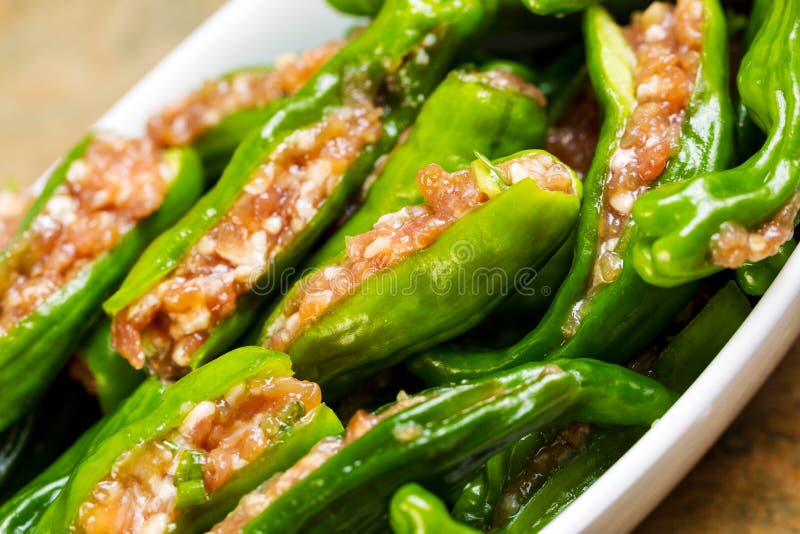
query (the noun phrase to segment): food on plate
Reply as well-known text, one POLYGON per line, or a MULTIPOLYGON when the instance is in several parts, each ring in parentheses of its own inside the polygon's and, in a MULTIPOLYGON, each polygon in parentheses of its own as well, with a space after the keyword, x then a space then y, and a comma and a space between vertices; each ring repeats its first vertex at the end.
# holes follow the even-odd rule
POLYGON ((339 11, 364 15, 344 39, 314 34, 315 47, 206 81, 182 97, 146 103, 162 112, 138 118, 142 137, 120 136, 105 121, 32 187, 0 194, 0 449, 0 493, 11 496, 0 507, 0 532, 159 533, 376 532, 456 534, 536 532, 544 528, 602 477, 620 476, 610 467, 665 416, 732 338, 793 255, 800 199, 800 102, 800 0, 755 0, 748 14, 719 0, 328 0, 339 11), (76 413, 59 384, 89 391, 76 413), (47 459, 33 457, 41 444, 47 446, 47 459), (736 73, 738 91, 731 91, 729 70, 736 73))

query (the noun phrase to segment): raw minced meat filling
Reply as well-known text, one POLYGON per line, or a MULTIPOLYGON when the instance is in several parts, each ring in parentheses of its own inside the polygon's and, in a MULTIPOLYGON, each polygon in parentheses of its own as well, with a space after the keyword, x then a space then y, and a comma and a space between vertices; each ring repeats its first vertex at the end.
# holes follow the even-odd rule
POLYGON ((254 174, 233 206, 192 248, 175 269, 156 286, 114 317, 112 325, 112 344, 116 350, 139 369, 147 362, 161 376, 176 376, 184 373, 193 354, 205 341, 214 327, 234 312, 238 299, 252 288, 277 254, 301 232, 305 229, 365 147, 378 141, 382 133, 381 109, 365 103, 358 103, 332 111, 319 122, 290 134, 254 174))
POLYGON ((21 236, 9 245, 8 268, 0 282, 4 291, 0 299, 0 331, 6 331, 59 290, 83 268, 116 245, 121 237, 139 221, 156 211, 162 204, 174 172, 162 159, 161 153, 152 141, 144 139, 128 139, 108 134, 97 134, 88 145, 83 156, 71 163, 64 182, 57 187, 43 209, 21 236))
POLYGON ((79 517, 80 532, 90 533, 118 532, 123 533, 145 532, 154 533, 167 532, 180 513, 177 504, 181 482, 176 475, 180 463, 190 454, 194 455, 201 471, 202 487, 210 494, 224 485, 234 473, 258 457, 281 431, 321 404, 321 391, 316 384, 287 377, 252 379, 231 389, 221 398, 196 404, 184 418, 179 427, 156 439, 142 444, 120 456, 114 464, 110 473, 95 486, 88 501, 81 507, 79 517))
POLYGON ((191 143, 208 129, 216 125, 225 117, 239 110, 262 107, 278 99, 295 93, 315 74, 320 67, 344 45, 344 40, 337 40, 309 50, 298 56, 288 54, 279 58, 274 69, 244 70, 218 80, 209 80, 199 89, 180 101, 166 107, 148 122, 148 134, 163 146, 183 146, 191 143))

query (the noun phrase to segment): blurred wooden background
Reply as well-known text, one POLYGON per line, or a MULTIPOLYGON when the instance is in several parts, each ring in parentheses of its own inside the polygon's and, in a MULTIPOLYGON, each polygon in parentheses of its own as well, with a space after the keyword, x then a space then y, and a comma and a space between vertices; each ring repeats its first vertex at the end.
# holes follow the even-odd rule
MULTIPOLYGON (((220 0, 69 0, 0 0, 0 183, 12 178, 26 183, 37 176, 81 135, 91 123, 164 55, 224 1, 220 0)), ((800 345, 796 346, 741 416, 685 480, 640 527, 641 532, 800 532, 800 345)))

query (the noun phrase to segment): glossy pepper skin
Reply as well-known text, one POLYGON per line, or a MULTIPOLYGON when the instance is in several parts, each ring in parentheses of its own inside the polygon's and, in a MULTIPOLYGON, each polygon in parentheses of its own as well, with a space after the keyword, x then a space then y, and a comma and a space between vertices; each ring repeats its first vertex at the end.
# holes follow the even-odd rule
POLYGON ((35 408, 0 435, 0 503, 7 500, 34 478, 73 444, 100 416, 94 399, 84 391, 80 384, 69 378, 66 373, 61 373, 50 387, 35 408))
MULTIPOLYGON (((314 254, 308 264, 317 266, 331 259, 344 250, 346 236, 357 235, 369 230, 380 216, 424 201, 415 180, 417 170, 434 161, 450 172, 466 167, 474 158, 476 151, 491 159, 529 148, 535 148, 544 145, 547 119, 544 106, 534 97, 511 87, 496 87, 479 74, 457 69, 450 73, 431 95, 424 105, 407 138, 390 154, 385 166, 370 188, 362 205, 314 254)), ((513 71, 513 67, 507 64, 497 66, 498 72, 513 71)))
POLYGON ((743 164, 730 170, 704 173, 684 182, 642 195, 634 207, 633 215, 641 232, 635 242, 635 267, 642 277, 651 283, 667 287, 708 275, 722 269, 712 262, 710 251, 715 235, 725 223, 738 223, 750 229, 769 218, 787 202, 797 190, 800 182, 800 96, 800 1, 790 0, 784 2, 771 2, 762 27, 744 58, 738 76, 739 93, 752 118, 767 134, 767 141, 761 149, 743 164))
POLYGON ((796 241, 792 239, 781 246, 776 254, 759 262, 752 263, 748 262, 736 270, 736 279, 743 292, 751 296, 760 296, 764 295, 772 283, 781 271, 793 253, 797 245, 796 241))
POLYGON ((443 502, 436 496, 417 484, 409 483, 399 488, 392 497, 390 504, 389 519, 394 534, 476 534, 480 532, 468 526, 457 522, 449 514, 443 502))
MULTIPOLYGON (((196 242, 221 219, 238 198, 255 171, 281 144, 291 133, 319 122, 330 110, 344 105, 358 93, 373 100, 382 86, 385 90, 386 110, 382 118, 383 132, 380 141, 364 148, 355 163, 345 174, 333 194, 322 204, 306 227, 277 254, 261 278, 265 285, 271 273, 279 273, 297 263, 313 242, 344 208, 347 201, 363 182, 378 157, 389 151, 403 131, 412 124, 423 101, 441 79, 457 48, 478 30, 484 17, 491 17, 493 1, 469 0, 448 3, 443 0, 390 0, 371 24, 327 62, 300 91, 280 105, 266 122, 252 129, 239 146, 216 186, 198 202, 192 211, 148 248, 131 271, 118 292, 105 302, 104 308, 110 316, 118 313, 157 284, 173 270, 196 242), (432 32, 437 36, 424 62, 410 60, 432 32)), ((207 340, 194 354, 191 365, 195 367, 218 355, 243 334, 254 319, 261 300, 252 292, 238 299, 236 311, 213 329, 207 340)))
MULTIPOLYGON (((736 131, 737 163, 741 164, 754 154, 765 142, 764 132, 759 128, 751 118, 747 106, 740 100, 737 91, 736 114, 736 131)), ((742 45, 745 51, 751 46, 766 17, 769 0, 754 0, 749 18, 742 37, 742 45)))
POLYGON ((645 7, 650 2, 647 0, 520 0, 523 5, 527 7, 530 11, 538 15, 554 15, 561 16, 578 11, 584 10, 593 6, 600 5, 607 5, 608 8, 616 12, 628 12, 645 7))
POLYGON ((595 361, 574 359, 531 364, 458 386, 435 389, 420 393, 422 401, 384 419, 360 437, 350 442, 315 470, 289 488, 243 529, 246 534, 273 532, 315 532, 348 531, 371 532, 385 528, 386 508, 391 495, 397 488, 410 481, 433 482, 454 477, 458 478, 471 471, 495 451, 536 429, 551 426, 560 420, 573 418, 607 424, 646 425, 662 415, 674 399, 674 394, 654 381, 618 366, 595 361))
MULTIPOLYGON (((163 152, 165 161, 176 173, 160 208, 123 235, 113 249, 101 255, 83 269, 70 281, 0 337, 0 400, 6 408, 0 415, 0 430, 4 429, 29 409, 54 377, 94 317, 102 301, 118 284, 145 246, 189 209, 202 192, 203 184, 202 171, 198 157, 191 149, 170 149, 163 152)), ((65 181, 67 171, 72 162, 82 157, 91 139, 90 135, 75 147, 49 177, 40 196, 27 213, 18 234, 25 230, 44 207, 56 188, 65 181)), ((12 240, 0 259, 0 273, 5 269, 14 245, 12 240)))
MULTIPOLYGON (((305 328, 285 350, 292 358, 294 367, 299 377, 320 383, 329 399, 337 397, 378 371, 400 361, 407 355, 458 335, 474 325, 505 296, 504 289, 485 277, 485 273, 500 273, 507 278, 515 278, 520 271, 545 260, 567 237, 576 219, 579 208, 580 182, 572 175, 576 195, 540 189, 534 180, 524 179, 460 218, 428 247, 366 278, 356 292, 342 298, 317 320, 305 328)), ((263 325, 261 343, 267 346, 270 328, 283 312, 280 302, 263 325)), ((285 298, 290 300, 306 280, 301 278, 285 298)), ((530 153, 526 151, 503 159, 512 159, 530 153)))
MULTIPOLYGON (((783 244, 777 254, 760 262, 748 262, 736 269, 736 279, 743 291, 747 294, 753 296, 762 296, 785 264, 797 244, 793 240, 783 244)), ((736 128, 737 164, 742 164, 764 145, 766 138, 764 133, 756 124, 751 117, 747 107, 739 98, 736 107, 737 116, 736 128)), ((768 6, 768 0, 755 0, 742 38, 745 51, 751 46, 766 17, 768 6)))
MULTIPOLYGON (((555 471, 522 507, 519 511, 496 531, 505 533, 530 532, 539 531, 581 494, 623 455, 644 434, 642 429, 599 428, 594 430, 583 445, 563 467, 555 471)), ((673 390, 682 393, 688 388, 725 345, 744 321, 751 310, 748 300, 732 281, 715 294, 692 321, 672 339, 656 360, 648 374, 673 390)))
POLYGON ((85 338, 74 356, 81 359, 93 382, 94 390, 103 413, 110 413, 144 381, 148 375, 146 371, 135 369, 111 347, 111 323, 109 318, 103 318, 85 338))
POLYGON ((24 534, 32 532, 41 521, 46 521, 46 531, 52 524, 52 509, 51 505, 59 495, 82 458, 121 428, 147 415, 159 403, 165 386, 153 378, 146 381, 113 413, 105 417, 90 428, 66 451, 51 465, 0 507, 0 531, 5 533, 24 534))
MULTIPOLYGON (((647 345, 686 304, 694 293, 696 285, 688 284, 667 290, 652 286, 641 279, 634 268, 630 244, 638 229, 630 221, 617 248, 624 264, 617 278, 601 287, 581 305, 581 316, 572 335, 564 332, 576 307, 584 299, 595 261, 597 236, 605 182, 611 157, 617 147, 634 104, 633 80, 624 59, 630 51, 620 29, 606 11, 597 6, 586 10, 584 22, 589 73, 604 116, 597 149, 592 165, 584 182, 585 198, 577 231, 577 240, 572 267, 545 316, 535 329, 519 342, 504 350, 485 352, 466 352, 443 347, 424 352, 410 362, 410 369, 430 384, 450 383, 533 360, 591 355, 599 359, 623 361, 647 345)), ((682 128, 679 148, 654 186, 658 190, 700 172, 724 167, 732 157, 732 111, 727 82, 727 62, 719 62, 718 57, 727 57, 727 39, 724 14, 716 0, 705 0, 703 47, 695 87, 689 102, 682 128)))
MULTIPOLYGON (((106 476, 119 456, 138 444, 157 438, 180 424, 192 407, 205 400, 213 400, 221 397, 235 386, 251 379, 291 375, 291 363, 286 355, 254 347, 245 347, 233 351, 167 387, 147 415, 138 418, 105 439, 83 457, 54 506, 53 525, 75 525, 80 507, 87 499, 95 485, 106 476)), ((319 439, 341 431, 341 422, 325 405, 320 405, 293 425, 276 436, 261 455, 236 472, 226 484, 208 496, 204 502, 184 508, 175 525, 178 531, 200 531, 211 526, 233 507, 241 495, 251 490, 274 473, 289 466, 306 452, 319 439)), ((38 532, 47 532, 43 525, 38 532)))

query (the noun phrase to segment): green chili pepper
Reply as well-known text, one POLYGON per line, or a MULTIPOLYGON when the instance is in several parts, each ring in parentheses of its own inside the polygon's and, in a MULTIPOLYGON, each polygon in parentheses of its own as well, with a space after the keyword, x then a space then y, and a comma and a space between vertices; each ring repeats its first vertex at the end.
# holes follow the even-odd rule
POLYGON ((576 359, 532 364, 459 386, 429 390, 386 409, 384 417, 377 411, 378 422, 363 434, 349 435, 345 443, 323 463, 279 494, 242 529, 243 533, 284 532, 377 531, 385 525, 385 511, 391 494, 401 485, 414 480, 423 483, 459 478, 470 472, 494 451, 535 429, 550 426, 566 417, 608 424, 646 425, 661 416, 674 399, 673 394, 652 380, 615 365, 576 359))
MULTIPOLYGON (((382 119, 383 133, 379 141, 364 148, 353 165, 348 169, 333 192, 317 210, 305 227, 271 259, 260 275, 259 284, 269 284, 271 275, 295 264, 327 226, 333 222, 353 192, 359 187, 378 157, 389 150, 403 131, 413 122, 421 104, 439 81, 457 48, 478 29, 483 19, 492 13, 491 1, 484 4, 478 0, 453 3, 440 0, 390 0, 375 20, 336 54, 300 91, 277 109, 271 119, 250 133, 240 145, 216 186, 204 196, 187 216, 146 250, 121 287, 103 306, 110 315, 116 315, 152 288, 173 270, 196 242, 216 224, 231 207, 253 175, 292 132, 315 125, 330 112, 351 102, 365 99, 376 104, 387 102, 382 119)), ((211 329, 208 339, 194 352, 191 365, 196 367, 222 352, 245 331, 254 318, 261 299, 251 291, 237 300, 236 311, 211 329)))
POLYGON ((616 13, 629 13, 636 9, 640 9, 646 6, 650 2, 647 0, 520 0, 529 10, 538 15, 556 15, 561 16, 595 6, 603 4, 607 5, 608 9, 616 13))
MULTIPOLYGON (((766 142, 764 133, 751 118, 746 105, 738 99, 736 111, 737 111, 736 123, 737 163, 742 163, 752 156, 766 142)), ((749 49, 758 31, 761 27, 766 17, 768 0, 754 0, 752 10, 741 41, 745 50, 749 49)))
POLYGON ((94 399, 85 392, 81 386, 62 373, 49 388, 36 407, 4 432, 0 438, 2 445, 0 449, 0 502, 5 501, 36 476, 62 453, 93 423, 100 417, 94 399))
MULTIPOLYGON (((463 347, 488 348, 506 347, 517 342, 529 332, 531 324, 538 322, 550 306, 557 291, 571 267, 576 236, 574 231, 552 257, 527 280, 518 280, 513 293, 493 310, 479 325, 456 341, 455 345, 463 347)), ((569 105, 574 101, 587 82, 587 75, 583 60, 583 46, 575 46, 545 67, 532 73, 531 78, 547 98, 548 125, 555 125, 569 105)))
MULTIPOLYGON (((648 285, 638 275, 633 266, 630 243, 638 229, 629 222, 615 250, 622 263, 615 280, 599 285, 587 295, 597 256, 598 231, 611 156, 616 152, 635 103, 634 78, 628 67, 632 52, 619 27, 602 8, 592 7, 585 14, 585 30, 589 71, 604 115, 598 148, 591 168, 585 180, 586 199, 583 203, 572 267, 547 313, 535 329, 518 343, 504 350, 489 352, 465 352, 443 347, 423 353, 410 362, 411 370, 430 383, 448 383, 533 360, 591 355, 598 358, 623 361, 645 346, 686 304, 694 293, 696 286, 689 284, 667 290, 648 285)), ((723 167, 732 156, 732 125, 727 83, 727 62, 718 59, 727 56, 727 40, 724 15, 716 0, 704 0, 703 44, 698 73, 682 127, 679 151, 673 155, 654 187, 659 190, 699 172, 723 167)))
POLYGON ((113 414, 108 415, 89 429, 65 452, 51 465, 0 507, 0 532, 19 534, 32 532, 46 513, 50 516, 51 505, 58 496, 81 459, 95 447, 121 428, 145 416, 158 404, 165 386, 155 379, 146 380, 113 414))
MULTIPOLYGON (((522 507, 519 512, 502 525, 498 532, 532 532, 539 531, 589 487, 629 449, 645 432, 641 429, 595 429, 582 447, 564 466, 554 471, 544 483, 522 507)), ((681 393, 686 390, 724 346, 746 318, 751 310, 748 300, 732 281, 716 293, 692 321, 672 339, 656 360, 650 374, 668 387, 681 393)))
POLYGON ((309 265, 319 265, 329 260, 344 250, 346 237, 366 232, 380 216, 423 201, 416 180, 416 171, 434 160, 449 172, 468 166, 476 151, 490 158, 496 158, 530 147, 542 146, 545 138, 546 122, 545 109, 536 96, 536 88, 524 84, 518 87, 498 84, 491 79, 493 74, 511 70, 507 64, 477 73, 459 70, 452 72, 436 89, 423 107, 407 139, 395 149, 369 190, 363 204, 312 256, 309 265), (458 111, 454 111, 453 103, 457 103, 458 111))
MULTIPOLYGON (((125 233, 111 250, 102 254, 83 269, 63 287, 49 297, 33 311, 0 336, 0 399, 6 407, 0 418, 0 430, 4 429, 30 408, 50 382, 71 352, 108 292, 113 289, 136 259, 143 248, 159 233, 174 222, 191 206, 202 190, 203 184, 201 167, 196 154, 188 149, 170 149, 163 152, 163 160, 175 173, 166 196, 158 210, 125 233)), ((67 171, 72 163, 82 157, 91 140, 91 135, 75 147, 50 176, 41 195, 27 213, 15 239, 8 246, 0 259, 0 272, 6 272, 20 250, 24 250, 24 236, 20 235, 43 209, 57 187, 65 181, 67 171)))
POLYGON ((480 531, 456 522, 449 514, 444 504, 434 495, 417 484, 410 483, 399 488, 392 497, 390 504, 390 522, 393 532, 397 534, 476 534, 480 531))
MULTIPOLYGON (((484 191, 497 187, 504 191, 459 219, 430 245, 397 263, 368 276, 355 291, 343 296, 283 348, 291 356, 298 376, 321 383, 329 399, 336 397, 366 377, 401 360, 410 353, 456 336, 473 326, 507 294, 509 279, 530 266, 539 264, 560 245, 570 232, 579 208, 580 183, 570 170, 574 194, 541 189, 533 179, 524 179, 511 186, 505 185, 498 169, 484 159, 473 163, 477 181, 484 191)), ((285 308, 316 272, 299 281, 267 319, 262 330, 261 344, 268 345, 285 312, 285 308)), ((547 153, 533 150, 519 153, 498 161, 511 161, 547 153)), ((343 254, 329 265, 335 265, 344 258, 343 254)))
MULTIPOLYGON (((736 277, 742 290, 749 295, 760 296, 764 294, 774 279, 788 260, 796 245, 793 240, 785 243, 780 247, 778 253, 759 262, 747 262, 736 270, 736 277)), ((750 117, 747 107, 740 100, 737 109, 737 133, 738 163, 743 163, 757 151, 759 147, 763 146, 766 139, 764 133, 750 117)), ((743 41, 745 48, 749 48, 757 33, 763 24, 767 13, 767 0, 756 0, 753 4, 750 20, 746 28, 743 41)))
POLYGON ((644 432, 640 427, 626 429, 607 429, 596 431, 590 436, 582 449, 565 465, 555 472, 531 498, 524 504, 519 512, 494 532, 503 533, 519 533, 538 532, 588 488, 635 443, 644 432))
POLYGON ((743 61, 738 77, 738 86, 742 101, 758 125, 768 133, 767 142, 755 155, 738 167, 725 171, 704 173, 680 184, 674 184, 643 196, 637 201, 633 215, 641 231, 635 242, 635 267, 642 277, 651 283, 667 287, 706 276, 723 268, 713 262, 711 251, 715 237, 726 224, 738 224, 750 229, 769 219, 796 194, 800 180, 800 160, 797 156, 800 125, 800 103, 798 97, 800 62, 800 2, 791 0, 786 2, 770 2, 764 23, 743 61))
MULTIPOLYGON (((55 504, 52 519, 54 525, 74 526, 78 520, 79 508, 88 500, 95 485, 107 476, 120 456, 141 444, 161 439, 183 422, 189 412, 202 401, 216 401, 238 386, 251 380, 291 376, 291 363, 286 355, 253 347, 238 349, 183 378, 165 389, 157 405, 151 407, 148 414, 135 420, 112 435, 108 435, 82 459, 55 504)), ((335 415, 325 405, 320 405, 273 436, 266 448, 246 465, 235 471, 223 486, 199 498, 196 456, 190 451, 182 471, 176 474, 176 485, 179 496, 177 505, 181 509, 174 527, 179 531, 199 531, 206 528, 225 515, 229 508, 233 507, 241 495, 251 490, 276 471, 286 468, 301 456, 317 441, 323 437, 341 431, 341 425, 335 415)), ((40 525, 40 531, 46 531, 45 525, 40 525)))
POLYGON ((736 279, 743 291, 747 294, 753 296, 761 296, 765 294, 767 290, 788 261, 797 246, 796 241, 793 239, 783 244, 778 250, 778 253, 759 262, 752 263, 748 262, 736 270, 736 279))
POLYGON ((522 438, 507 449, 490 458, 483 469, 473 478, 464 484, 456 498, 452 512, 454 519, 479 529, 485 529, 501 496, 507 481, 524 468, 524 463, 533 455, 546 446, 553 436, 551 432, 535 432, 522 438))
POLYGON ((120 403, 132 393, 147 376, 145 371, 135 369, 110 346, 110 319, 104 318, 90 333, 84 340, 75 357, 80 358, 92 377, 94 390, 103 413, 110 413, 120 403))

